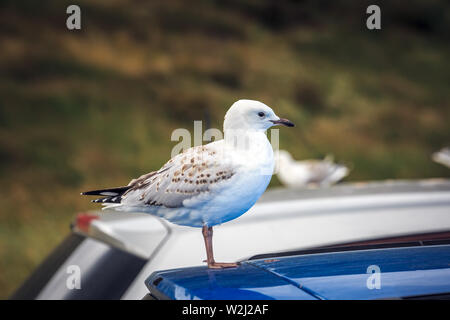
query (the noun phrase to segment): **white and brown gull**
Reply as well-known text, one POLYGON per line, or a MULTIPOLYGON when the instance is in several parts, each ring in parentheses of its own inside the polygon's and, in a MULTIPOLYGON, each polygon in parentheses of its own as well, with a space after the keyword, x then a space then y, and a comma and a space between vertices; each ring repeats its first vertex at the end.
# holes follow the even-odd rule
POLYGON ((252 100, 239 100, 233 104, 225 115, 224 126, 224 139, 213 142, 206 145, 193 147, 173 157, 158 171, 151 172, 131 181, 128 186, 84 192, 83 195, 95 195, 103 197, 92 201, 104 204, 104 209, 132 212, 144 212, 158 216, 178 225, 202 228, 207 254, 207 265, 211 268, 234 267, 236 263, 219 263, 214 261, 212 246, 212 227, 237 218, 250 209, 266 189, 271 179, 274 167, 274 160, 272 147, 266 136, 266 130, 275 125, 294 126, 289 120, 278 117, 271 108, 260 102, 252 100))

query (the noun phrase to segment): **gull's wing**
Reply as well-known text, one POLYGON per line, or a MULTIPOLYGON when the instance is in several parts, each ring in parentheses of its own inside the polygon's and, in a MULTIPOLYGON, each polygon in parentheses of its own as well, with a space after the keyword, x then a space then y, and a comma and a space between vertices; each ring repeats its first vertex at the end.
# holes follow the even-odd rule
MULTIPOLYGON (((170 160, 158 171, 151 172, 131 181, 128 186, 119 188, 100 190, 94 191, 99 195, 107 195, 108 197, 98 199, 93 201, 107 204, 120 204, 126 206, 161 206, 169 208, 183 207, 183 201, 189 199, 194 199, 198 196, 211 194, 215 190, 220 189, 236 172, 231 163, 227 158, 223 156, 223 150, 216 143, 212 143, 205 146, 199 146, 191 148, 182 153, 177 155, 170 160), (114 190, 124 190, 121 194, 100 193, 105 190, 109 191, 114 190)), ((84 193, 90 195, 95 194, 92 192, 84 193)))
POLYGON ((162 206, 171 208, 183 206, 183 201, 187 199, 191 199, 202 194, 209 193, 213 189, 218 187, 233 176, 235 172, 229 162, 222 155, 222 151, 212 145, 208 145, 191 148, 173 158, 162 167, 158 172, 148 174, 134 180, 130 184, 131 188, 123 195, 121 203, 128 205, 143 205, 162 206))

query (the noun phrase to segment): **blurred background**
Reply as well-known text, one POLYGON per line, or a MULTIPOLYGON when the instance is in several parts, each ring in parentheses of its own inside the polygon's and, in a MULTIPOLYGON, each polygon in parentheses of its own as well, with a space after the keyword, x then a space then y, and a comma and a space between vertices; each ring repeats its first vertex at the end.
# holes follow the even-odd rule
MULTIPOLYGON (((280 130, 280 147, 289 151, 297 159, 318 158, 330 153, 339 161, 350 164, 354 168, 345 181, 450 177, 450 170, 431 161, 430 154, 450 143, 450 5, 448 1, 380 1, 382 30, 369 31, 366 27, 366 9, 370 1, 260 1, 256 0, 228 1, 138 1, 126 0, 30 1, 2 0, 0 12, 0 182, 2 189, 0 203, 0 298, 7 298, 37 265, 66 235, 75 213, 98 207, 79 195, 80 191, 101 187, 125 185, 133 177, 159 168, 169 157, 175 142, 169 141, 172 130, 183 127, 193 132, 193 121, 209 118, 212 127, 221 128, 224 113, 235 100, 245 98, 261 100, 298 125, 294 130, 280 130), (82 15, 82 30, 69 31, 66 27, 66 7, 71 4, 80 5, 82 15)), ((270 186, 280 185, 275 176, 270 186)))

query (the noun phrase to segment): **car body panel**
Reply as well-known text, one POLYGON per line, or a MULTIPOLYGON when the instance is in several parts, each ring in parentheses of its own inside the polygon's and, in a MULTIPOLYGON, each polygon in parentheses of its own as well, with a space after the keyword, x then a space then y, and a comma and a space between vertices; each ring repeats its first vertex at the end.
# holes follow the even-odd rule
POLYGON ((281 278, 264 270, 247 263, 243 263, 239 268, 234 268, 225 270, 212 269, 208 269, 204 267, 194 267, 187 270, 183 269, 172 270, 167 273, 156 273, 146 280, 146 284, 152 292, 158 291, 157 295, 170 299, 185 300, 227 300, 252 299, 256 300, 293 299, 315 300, 315 298, 297 286, 285 281, 281 278))
POLYGON ((266 299, 342 299, 395 299, 413 296, 436 295, 450 292, 450 245, 390 248, 314 254, 243 262, 237 269, 210 270, 205 267, 188 268, 155 272, 146 281, 147 286, 151 292, 174 299, 261 299, 254 292, 263 293, 266 299), (373 275, 370 268, 372 265, 379 269, 379 287, 370 285, 373 275), (289 286, 301 289, 279 292, 280 287, 274 277, 278 277, 285 287, 289 286), (173 292, 183 292, 179 296, 173 292), (253 292, 248 288, 256 288, 253 292))
POLYGON ((438 294, 450 292, 450 245, 439 245, 437 246, 402 247, 317 254, 280 258, 272 262, 265 262, 268 260, 256 260, 251 263, 281 277, 288 279, 316 296, 326 299, 369 299, 400 298, 408 296, 438 294), (380 288, 368 286, 367 282, 372 274, 371 269, 375 267, 379 272, 380 288))

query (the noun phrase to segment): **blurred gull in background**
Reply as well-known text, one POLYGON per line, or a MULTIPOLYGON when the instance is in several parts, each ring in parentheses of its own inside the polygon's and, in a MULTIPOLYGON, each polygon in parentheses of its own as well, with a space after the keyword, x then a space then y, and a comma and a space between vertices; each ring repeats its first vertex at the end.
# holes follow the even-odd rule
POLYGON ((280 150, 275 154, 276 168, 276 172, 278 177, 282 184, 288 187, 327 186, 334 184, 349 174, 349 168, 341 164, 334 163, 332 156, 328 156, 321 160, 312 160, 296 161, 288 151, 280 150))
POLYGON ((450 147, 446 147, 432 154, 432 160, 445 166, 450 168, 450 147))

